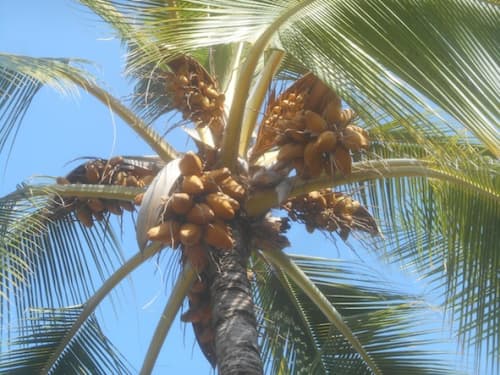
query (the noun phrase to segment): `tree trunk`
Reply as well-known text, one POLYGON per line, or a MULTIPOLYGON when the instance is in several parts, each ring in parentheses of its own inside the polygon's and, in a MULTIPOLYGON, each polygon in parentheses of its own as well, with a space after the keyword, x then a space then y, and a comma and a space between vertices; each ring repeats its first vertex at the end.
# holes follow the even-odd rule
POLYGON ((259 375, 263 374, 262 362, 257 341, 257 326, 250 284, 247 277, 246 264, 248 257, 248 250, 245 245, 246 241, 242 240, 239 230, 235 230, 233 234, 236 239, 236 247, 233 251, 221 254, 217 260, 218 266, 211 289, 213 305, 213 325, 215 329, 215 347, 219 375, 259 375))

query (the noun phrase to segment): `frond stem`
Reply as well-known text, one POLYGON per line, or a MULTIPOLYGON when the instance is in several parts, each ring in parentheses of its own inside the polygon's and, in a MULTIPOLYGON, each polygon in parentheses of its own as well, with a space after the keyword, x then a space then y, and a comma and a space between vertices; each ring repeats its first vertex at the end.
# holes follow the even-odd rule
MULTIPOLYGON (((453 174, 448 170, 441 169, 433 163, 416 159, 386 159, 382 160, 372 160, 353 163, 352 172, 349 176, 344 176, 338 173, 334 177, 327 176, 307 181, 294 177, 288 179, 287 181, 291 188, 288 197, 292 197, 315 190, 335 187, 341 185, 369 180, 374 180, 383 178, 406 177, 426 177, 464 186, 482 195, 486 195, 494 199, 500 199, 500 195, 496 192, 483 187, 457 174, 453 174)), ((246 204, 246 211, 249 216, 257 216, 266 212, 271 208, 279 205, 277 191, 273 188, 259 191, 249 198, 246 204)))
POLYGON ((321 311, 325 316, 338 330, 364 360, 367 365, 375 375, 382 375, 381 371, 360 342, 346 323, 341 315, 319 289, 307 276, 285 253, 280 250, 269 251, 263 252, 264 257, 269 259, 273 264, 281 270, 294 281, 311 300, 321 311))
POLYGON ((61 196, 74 197, 98 198, 124 200, 133 200, 137 194, 144 192, 144 188, 127 187, 123 186, 113 185, 76 184, 61 185, 57 184, 49 185, 28 185, 2 198, 2 200, 16 200, 20 197, 27 197, 46 196, 56 194, 61 196))
POLYGON ((239 156, 245 158, 253 131, 256 125, 258 115, 264 101, 266 94, 274 75, 278 69, 285 55, 285 52, 280 50, 273 50, 270 55, 268 60, 257 83, 255 84, 253 93, 249 99, 245 109, 245 113, 243 117, 241 139, 239 145, 239 156))
POLYGON ((98 291, 91 297, 86 302, 80 315, 71 328, 66 334, 56 350, 53 353, 47 361, 41 373, 45 374, 49 373, 67 346, 88 318, 104 298, 108 295, 111 290, 140 265, 159 251, 165 245, 155 242, 146 248, 143 252, 139 252, 119 268, 111 277, 107 279, 98 291))
POLYGON ((177 151, 160 136, 156 131, 137 116, 117 99, 105 90, 98 86, 91 83, 70 77, 67 77, 99 100, 114 112, 140 136, 158 155, 163 160, 167 162, 177 157, 178 155, 177 151))
POLYGON ((196 273, 188 261, 184 266, 182 271, 177 280, 171 292, 164 310, 161 316, 150 344, 139 375, 147 375, 151 374, 153 368, 171 325, 188 291, 196 277, 196 273))
POLYGON ((221 160, 222 164, 232 170, 236 168, 236 162, 238 154, 241 131, 241 125, 250 88, 254 73, 259 60, 268 44, 273 36, 279 29, 284 24, 293 16, 315 0, 304 0, 287 10, 276 19, 260 36, 250 50, 246 58, 246 61, 241 71, 236 84, 235 95, 230 111, 223 140, 223 146, 221 152, 221 160))

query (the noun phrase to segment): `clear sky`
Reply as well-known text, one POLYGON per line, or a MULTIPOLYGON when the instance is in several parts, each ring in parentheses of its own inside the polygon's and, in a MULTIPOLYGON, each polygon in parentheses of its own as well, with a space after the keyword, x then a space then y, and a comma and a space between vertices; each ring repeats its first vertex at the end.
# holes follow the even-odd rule
MULTIPOLYGON (((64 175, 76 165, 65 165, 76 157, 87 156, 109 157, 122 154, 131 155, 152 154, 151 150, 116 117, 112 116, 107 108, 84 92, 78 97, 64 97, 45 87, 36 97, 26 117, 9 160, 1 159, 0 194, 4 195, 14 189, 17 184, 36 174, 56 176, 64 175)), ((95 73, 111 93, 118 97, 129 95, 131 87, 122 75, 124 51, 109 29, 84 8, 69 0, 0 0, 0 51, 39 57, 76 57, 88 59, 97 63, 95 73)), ((107 302, 98 314, 104 330, 132 364, 139 369, 156 323, 166 301, 173 278, 169 273, 172 267, 152 261, 133 275, 133 287, 126 283, 114 297, 114 311, 107 302)), ((190 325, 185 325, 177 318, 163 348, 154 373, 159 374, 171 373, 210 374, 210 367, 198 349, 190 325)), ((303 252, 307 249, 316 248, 315 254, 333 256, 338 254, 335 249, 326 249, 324 238, 318 235, 312 242, 305 238, 304 231, 296 230, 290 234, 294 252, 303 252)), ((138 251, 133 233, 126 230, 123 236, 124 248, 127 258, 138 251)), ((177 135, 169 140, 176 146, 185 147, 187 137, 177 135)), ((425 286, 411 281, 409 288, 422 290, 425 286)), ((409 281, 398 274, 402 283, 409 281)))
MULTIPOLYGON (((107 157, 120 154, 135 155, 153 154, 147 146, 101 103, 83 92, 77 97, 65 97, 45 87, 36 96, 26 116, 6 167, 6 158, 1 158, 0 194, 5 194, 15 189, 16 185, 34 175, 60 176, 65 174, 75 167, 76 163, 66 164, 76 158, 83 156, 107 157)), ((69 0, 51 0, 47 1, 29 0, 8 1, 2 0, 0 4, 0 51, 38 57, 81 57, 98 63, 94 72, 112 94, 118 97, 130 94, 130 86, 122 74, 124 51, 109 29, 86 9, 69 0)), ((133 275, 133 284, 125 282, 113 299, 114 311, 108 302, 98 313, 103 329, 136 369, 140 369, 149 341, 165 303, 173 277, 166 274, 171 268, 163 261, 159 266, 154 259, 133 275)), ((182 323, 177 318, 163 348, 154 372, 159 374, 184 372, 188 374, 210 373, 210 367, 195 343, 191 326, 182 323)), ((124 230, 123 246, 127 259, 138 251, 133 232, 124 230)), ((172 141, 179 146, 185 146, 186 137, 172 141)))

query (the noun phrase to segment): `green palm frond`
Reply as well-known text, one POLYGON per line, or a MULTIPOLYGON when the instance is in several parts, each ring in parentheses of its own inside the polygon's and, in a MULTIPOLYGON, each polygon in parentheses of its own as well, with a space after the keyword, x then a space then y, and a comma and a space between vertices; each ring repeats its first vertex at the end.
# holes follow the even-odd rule
MULTIPOLYGON (((65 337, 65 333, 72 327, 73 322, 77 319, 82 308, 80 305, 68 308, 50 309, 31 309, 26 321, 18 328, 11 328, 10 332, 14 335, 8 342, 3 342, 0 354, 0 372, 12 374, 32 374, 39 373, 44 367, 52 352, 57 349, 61 340, 65 337), (27 325, 30 330, 28 335, 25 329, 27 325)), ((69 344, 66 351, 62 353, 57 362, 50 370, 50 374, 90 373, 95 374, 107 374, 114 373, 127 374, 132 373, 130 366, 125 359, 108 340, 104 335, 94 315, 92 315, 69 344)))
POLYGON ((254 41, 258 35, 284 11, 288 8, 299 3, 298 1, 243 1, 237 2, 226 0, 200 1, 195 0, 169 3, 161 1, 149 1, 140 3, 123 0, 111 1, 130 23, 134 19, 138 27, 137 34, 146 35, 157 45, 165 46, 162 53, 156 55, 152 53, 141 55, 139 50, 130 57, 133 68, 140 68, 147 65, 154 65, 182 54, 189 54, 201 49, 218 45, 254 41))
MULTIPOLYGON (((386 255, 392 260, 400 263, 426 277, 437 287, 444 286, 443 304, 454 320, 454 329, 460 336, 464 347, 476 347, 477 357, 500 339, 499 294, 500 286, 498 276, 500 264, 497 252, 499 237, 497 229, 500 225, 500 187, 498 179, 499 165, 494 161, 469 154, 469 158, 449 162, 447 173, 459 177, 462 183, 418 178, 400 178, 372 180, 340 188, 352 192, 369 207, 374 216, 379 219, 385 238, 386 255)), ((488 366, 498 366, 498 355, 492 352, 488 356, 488 366)), ((372 244, 367 240, 364 245, 379 248, 381 243, 372 244)))
POLYGON ((47 85, 65 94, 76 94, 78 88, 82 88, 99 100, 117 114, 147 143, 166 161, 173 159, 177 155, 176 151, 140 118, 97 84, 87 71, 74 66, 86 62, 80 59, 72 59, 38 58, 0 53, 0 122, 2 126, 0 130, 0 153, 7 143, 14 141, 21 121, 35 94, 43 85, 47 85))
MULTIPOLYGON (((364 265, 345 261, 293 256, 294 260, 336 307, 373 357, 383 373, 436 374, 447 374, 456 373, 453 364, 444 359, 436 359, 439 340, 431 338, 432 328, 418 326, 416 317, 430 316, 431 310, 421 297, 398 292, 399 288, 383 279, 380 274, 364 265)), ((296 285, 280 271, 258 261, 254 264, 255 280, 255 296, 262 306, 259 317, 262 327, 262 350, 270 373, 313 373, 360 374, 369 373, 361 359, 312 304, 296 285)))
POLYGON ((131 20, 110 2, 99 0, 80 0, 80 2, 100 17, 113 28, 122 42, 127 48, 131 54, 140 53, 143 55, 155 55, 157 59, 155 63, 141 69, 133 74, 136 77, 140 77, 136 86, 134 95, 132 98, 132 108, 138 113, 149 123, 170 109, 168 101, 165 101, 169 93, 165 92, 164 85, 158 79, 158 74, 169 70, 167 65, 157 62, 164 60, 159 57, 163 54, 157 44, 152 43, 151 36, 145 33, 141 33, 131 20))
POLYGON ((384 109, 386 115, 395 118, 411 115, 417 116, 423 109, 438 106, 459 121, 480 140, 486 144, 492 153, 498 156, 500 148, 495 126, 498 116, 496 104, 498 89, 495 85, 498 66, 495 61, 497 42, 499 8, 479 1, 429 1, 424 3, 409 1, 383 1, 363 2, 341 1, 333 2, 326 0, 315 2, 308 14, 302 17, 280 33, 280 38, 285 49, 328 83, 360 114, 369 112, 362 104, 367 99, 384 109))
MULTIPOLYGON (((487 145, 492 153, 497 155, 500 149, 495 127, 498 112, 496 108, 496 65, 495 60, 498 7, 477 1, 433 1, 425 3, 386 1, 354 4, 347 0, 334 2, 323 0, 308 6, 303 2, 300 19, 292 16, 279 32, 280 45, 298 61, 327 82, 360 114, 370 117, 367 100, 384 109, 384 115, 394 118, 414 116, 426 122, 425 117, 418 115, 422 110, 438 106, 458 120, 487 145)), ((155 1, 138 4, 123 0, 113 2, 126 18, 135 19, 139 35, 147 35, 153 44, 165 46, 163 50, 155 54, 145 54, 138 50, 135 56, 131 56, 131 68, 139 70, 147 65, 154 66, 178 55, 225 43, 252 42, 277 19, 299 2, 238 1, 216 0, 176 2, 170 5, 155 1)))
POLYGON ((29 187, 24 187, 0 200, 0 253, 2 266, 0 270, 1 318, 11 321, 11 312, 15 311, 19 317, 29 306, 65 306, 83 303, 94 291, 96 285, 106 279, 122 262, 121 250, 113 232, 109 221, 99 222, 91 228, 84 228, 71 212, 59 211, 55 217, 52 212, 58 199, 50 187, 37 190, 34 195, 29 187))
POLYGON ((37 58, 0 53, 0 121, 2 125, 0 132, 0 152, 14 138, 17 133, 20 123, 34 96, 43 85, 48 85, 63 93, 76 93, 77 82, 91 84, 93 80, 90 74, 73 65, 85 63, 85 60, 71 59, 37 58))
MULTIPOLYGON (((351 193, 364 204, 378 221, 386 240, 382 243, 391 259, 417 270, 437 286, 444 287, 443 303, 453 318, 455 331, 461 335, 463 346, 476 347, 477 356, 492 347, 499 337, 498 294, 499 289, 497 271, 500 267, 495 249, 499 238, 495 228, 499 227, 500 189, 498 177, 499 164, 481 144, 472 144, 452 131, 448 134, 436 127, 423 127, 419 133, 395 123, 374 129, 374 144, 364 159, 381 159, 376 162, 365 161, 371 166, 358 174, 356 163, 347 184, 337 177, 332 181, 322 180, 322 184, 291 180, 292 191, 303 192, 334 184, 336 190, 351 193), (387 174, 392 163, 390 157, 402 155, 418 157, 428 166, 417 174, 411 167, 398 173, 396 163, 392 176, 387 174), (471 318, 470 311, 479 313, 471 318)), ((488 355, 488 366, 498 366, 498 356, 491 351, 488 355)), ((381 241, 364 240, 365 245, 380 251, 381 241)), ((257 196, 248 207, 253 207, 260 200, 257 196)))

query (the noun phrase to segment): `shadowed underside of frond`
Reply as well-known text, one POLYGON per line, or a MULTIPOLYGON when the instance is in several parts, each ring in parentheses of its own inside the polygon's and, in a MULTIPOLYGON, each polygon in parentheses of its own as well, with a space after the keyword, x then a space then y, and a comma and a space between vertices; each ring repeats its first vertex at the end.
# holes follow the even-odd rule
MULTIPOLYGON (((452 364, 445 359, 433 359, 440 341, 428 338, 433 329, 416 325, 414 315, 430 316, 431 312, 419 296, 397 293, 398 288, 388 282, 381 282, 380 275, 365 265, 339 260, 299 257, 292 257, 337 308, 368 350, 384 374, 406 373, 411 374, 456 374, 452 364)), ((297 285, 290 281, 280 270, 275 269, 258 260, 253 265, 253 278, 255 289, 255 297, 262 309, 257 313, 261 327, 263 357, 270 373, 308 374, 371 374, 362 361, 335 328, 326 322, 320 311, 310 304, 297 285)))
MULTIPOLYGON (((47 360, 58 347, 61 340, 63 340, 67 331, 71 329, 73 323, 78 317, 81 310, 80 305, 71 308, 49 309, 30 309, 27 317, 28 325, 24 324, 16 329, 12 328, 10 340, 6 342, 2 342, 2 346, 7 346, 10 350, 0 353, 0 372, 12 374, 31 374, 40 373, 45 368, 47 360)), ((119 373, 128 374, 132 373, 130 366, 125 359, 107 339, 104 335, 96 319, 92 316, 73 338, 52 368, 48 369, 52 374, 70 374, 83 373, 102 374, 119 373)))

